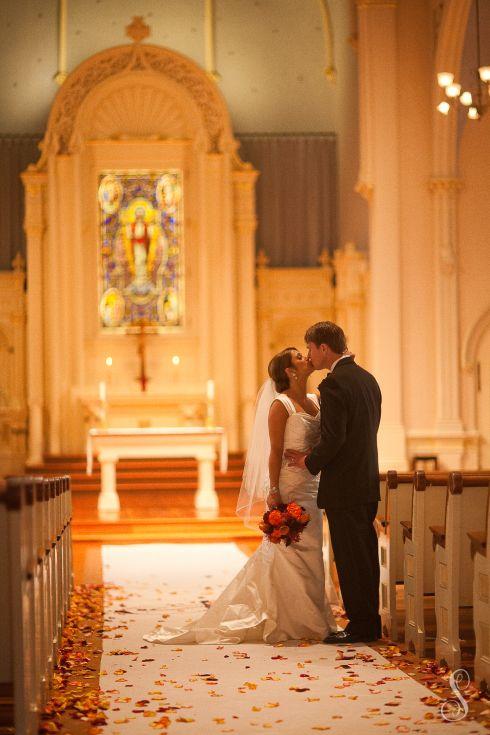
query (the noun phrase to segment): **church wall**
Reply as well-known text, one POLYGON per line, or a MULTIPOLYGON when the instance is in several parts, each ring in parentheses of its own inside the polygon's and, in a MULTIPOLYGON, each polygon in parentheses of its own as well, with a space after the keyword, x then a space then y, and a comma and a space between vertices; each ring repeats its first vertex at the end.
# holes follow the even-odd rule
POLYGON ((490 169, 490 118, 487 113, 479 122, 467 122, 462 137, 460 151, 460 170, 463 186, 460 194, 459 213, 459 232, 460 314, 461 336, 463 344, 477 321, 490 306, 489 270, 490 256, 490 248, 488 218, 489 175, 490 169))
MULTIPOLYGON (((300 132, 335 130, 338 97, 344 93, 342 85, 349 79, 342 68, 336 84, 330 84, 323 73, 326 64, 325 37, 318 0, 269 0, 265 2, 217 0, 215 31, 216 66, 220 76, 219 85, 227 101, 234 129, 239 132, 300 132)), ((57 0, 21 0, 15 3, 6 3, 2 10, 5 22, 0 25, 3 71, 0 87, 3 114, 0 123, 0 132, 43 132, 57 87, 53 77, 57 70, 57 0)), ((126 43, 124 28, 137 13, 152 27, 149 42, 179 51, 204 67, 204 3, 200 0, 173 0, 164 4, 153 0, 140 0, 136 4, 130 0, 70 0, 68 5, 67 50, 68 72, 97 51, 126 43)), ((347 3, 330 3, 336 43, 337 65, 356 67, 355 54, 347 42, 349 31, 349 7, 347 3)), ((355 89, 349 90, 351 101, 355 102, 355 89)))
POLYGON ((490 437, 488 424, 489 407, 479 406, 490 381, 490 366, 487 355, 482 355, 480 348, 490 329, 490 300, 489 275, 490 249, 488 219, 489 178, 490 164, 490 117, 487 113, 479 122, 467 122, 462 133, 459 164, 463 183, 459 201, 459 299, 461 358, 464 389, 462 407, 463 421, 467 429, 485 432, 487 445, 486 456, 488 457, 488 444, 490 437))
MULTIPOLYGON (((234 130, 238 132, 336 132, 339 143, 339 242, 325 243, 325 247, 340 246, 351 240, 363 248, 367 248, 367 206, 354 191, 358 169, 357 96, 357 54, 349 40, 353 33, 351 2, 329 3, 335 43, 336 82, 332 83, 325 77, 326 41, 319 0, 261 0, 216 0, 215 45, 219 86, 227 102, 234 130)), ((43 133, 48 113, 58 88, 53 78, 57 70, 57 0, 20 0, 1 9, 6 23, 0 23, 3 74, 0 80, 1 133, 43 133)), ((128 0, 70 0, 68 5, 67 54, 68 71, 72 71, 82 61, 100 50, 125 43, 124 27, 136 13, 142 15, 151 28, 150 42, 171 48, 185 54, 202 66, 204 62, 204 3, 200 0, 175 0, 163 4, 150 0, 140 0, 136 5, 128 0)))

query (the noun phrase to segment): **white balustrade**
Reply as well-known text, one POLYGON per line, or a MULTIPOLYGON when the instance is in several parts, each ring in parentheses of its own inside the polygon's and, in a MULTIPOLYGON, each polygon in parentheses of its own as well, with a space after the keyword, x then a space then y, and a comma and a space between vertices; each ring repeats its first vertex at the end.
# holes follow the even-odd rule
POLYGON ((6 480, 0 487, 0 584, 5 596, 1 610, 0 645, 2 652, 0 659, 0 692, 2 696, 2 719, 24 735, 35 735, 38 731, 38 719, 41 708, 45 701, 56 658, 72 586, 71 563, 71 505, 69 477, 54 478, 14 477, 6 480))

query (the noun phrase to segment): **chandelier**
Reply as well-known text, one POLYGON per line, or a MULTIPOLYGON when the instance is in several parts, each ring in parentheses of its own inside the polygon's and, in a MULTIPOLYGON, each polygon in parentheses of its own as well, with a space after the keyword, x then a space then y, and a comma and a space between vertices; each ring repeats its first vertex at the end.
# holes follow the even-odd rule
POLYGON ((444 115, 448 115, 451 109, 459 103, 467 109, 467 117, 471 120, 478 120, 486 111, 488 107, 488 95, 490 95, 490 66, 481 65, 479 0, 475 0, 476 10, 476 45, 477 67, 473 73, 476 80, 475 88, 471 91, 463 89, 461 84, 456 81, 453 73, 444 71, 437 73, 437 84, 445 91, 445 98, 437 106, 437 110, 444 115))

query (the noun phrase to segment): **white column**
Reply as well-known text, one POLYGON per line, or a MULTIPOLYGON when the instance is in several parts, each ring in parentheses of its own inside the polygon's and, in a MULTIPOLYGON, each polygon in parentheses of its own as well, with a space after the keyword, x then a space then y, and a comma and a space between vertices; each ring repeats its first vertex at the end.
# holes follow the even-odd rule
POLYGON ((101 467, 101 490, 99 494, 97 506, 99 517, 117 517, 120 510, 120 502, 116 487, 116 464, 119 458, 112 453, 101 453, 97 456, 101 467))
POLYGON ((368 365, 380 384, 383 396, 382 418, 378 441, 381 468, 402 469, 406 468, 406 446, 402 412, 401 305, 399 218, 399 192, 397 104, 398 77, 397 72, 397 3, 384 0, 357 0, 359 24, 359 69, 361 162, 357 190, 369 201, 369 245, 370 263, 368 331, 367 336, 368 365))
POLYGON ((233 185, 235 247, 236 259, 239 264, 237 285, 238 291, 238 359, 240 408, 239 416, 240 444, 243 449, 247 446, 253 420, 253 414, 257 388, 257 323, 255 291, 255 233, 257 222, 255 211, 255 184, 258 174, 250 165, 244 164, 240 170, 232 171, 233 185))
POLYGON ((355 247, 354 243, 348 241, 343 248, 335 250, 334 257, 334 269, 336 278, 335 297, 335 318, 345 331, 348 342, 348 347, 356 354, 356 361, 363 366, 366 360, 366 292, 368 280, 368 267, 366 255, 355 247))
POLYGON ((198 488, 195 497, 195 507, 198 512, 210 512, 214 514, 218 512, 219 508, 219 500, 215 489, 214 468, 216 456, 215 451, 208 451, 197 456, 198 468, 198 488))
POLYGON ((46 252, 44 258, 45 274, 43 285, 47 294, 44 307, 44 321, 46 353, 45 360, 46 377, 47 445, 49 453, 56 455, 61 453, 62 437, 62 428, 61 405, 62 377, 60 357, 65 346, 64 339, 64 330, 60 331, 60 325, 64 324, 63 304, 60 291, 66 287, 62 282, 64 275, 61 270, 60 255, 61 230, 59 218, 59 182, 58 178, 59 158, 63 157, 50 156, 48 160, 47 213, 48 226, 46 241, 46 252))
POLYGON ((461 432, 459 356, 458 282, 457 275, 457 201, 458 193, 462 183, 456 178, 435 178, 429 183, 433 196, 433 212, 436 284, 436 297, 436 428, 439 434, 461 432))
POLYGON ((461 185, 458 175, 458 133, 457 116, 454 112, 446 116, 440 114, 435 108, 442 94, 436 83, 436 72, 452 72, 458 79, 471 4, 471 0, 446 0, 438 35, 433 78, 433 177, 430 183, 433 199, 433 233, 435 268, 435 321, 436 419, 437 453, 443 467, 455 469, 465 466, 465 437, 461 417, 461 379, 459 361, 458 266, 457 254, 458 246, 457 214, 458 196, 461 185))
POLYGON ((238 412, 239 396, 237 330, 238 299, 237 294, 237 274, 240 268, 235 249, 232 214, 232 188, 230 159, 228 154, 208 153, 206 157, 206 176, 205 180, 206 210, 204 216, 206 264, 204 273, 209 285, 209 305, 208 312, 202 316, 209 321, 209 371, 205 378, 214 378, 216 385, 216 420, 226 428, 229 436, 232 452, 239 449, 239 429, 238 412))
POLYGON ((43 420, 44 404, 44 390, 43 297, 43 240, 45 228, 45 203, 47 175, 33 169, 23 173, 22 178, 25 189, 25 210, 24 229, 27 241, 27 326, 26 330, 27 354, 27 398, 29 417, 28 451, 27 464, 39 464, 43 462, 44 440, 44 424, 43 420))

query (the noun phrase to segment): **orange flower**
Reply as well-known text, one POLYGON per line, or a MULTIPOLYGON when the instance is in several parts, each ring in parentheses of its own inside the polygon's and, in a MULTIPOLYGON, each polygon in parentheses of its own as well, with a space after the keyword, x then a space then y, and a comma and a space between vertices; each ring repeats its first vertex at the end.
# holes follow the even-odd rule
POLYGON ((270 524, 274 526, 278 526, 282 524, 283 520, 283 515, 280 511, 276 510, 274 510, 270 512, 268 521, 269 523, 270 524))
POLYGON ((271 539, 278 539, 280 540, 283 534, 282 533, 280 529, 275 529, 271 534, 271 539))
POLYGON ((308 513, 302 513, 302 514, 299 519, 300 522, 304 524, 306 524, 310 519, 310 517, 308 513))
POLYGON ((290 515, 296 519, 299 519, 303 512, 302 508, 296 503, 294 502, 290 502, 287 507, 287 511, 290 515))

